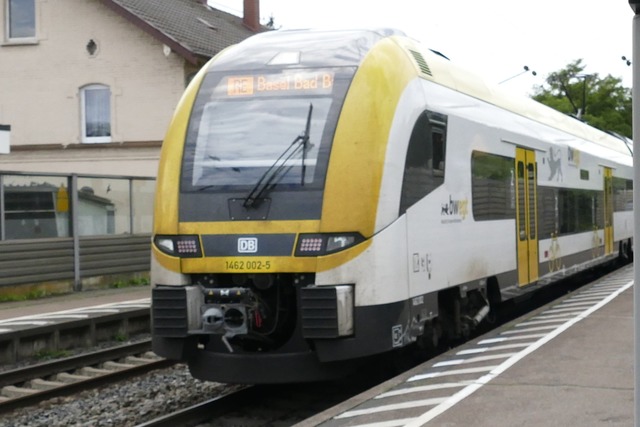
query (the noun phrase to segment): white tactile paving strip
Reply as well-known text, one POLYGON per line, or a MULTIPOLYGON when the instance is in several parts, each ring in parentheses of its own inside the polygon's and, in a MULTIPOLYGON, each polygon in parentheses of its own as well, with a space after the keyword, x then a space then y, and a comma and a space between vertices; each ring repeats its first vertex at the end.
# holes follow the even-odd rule
POLYGON ((151 303, 151 298, 140 299, 79 308, 47 313, 38 314, 7 319, 0 320, 0 334, 12 332, 16 330, 31 327, 41 327, 65 321, 70 321, 88 318, 106 314, 112 314, 134 309, 145 308, 149 308, 151 303))
POLYGON ((599 280, 594 284, 524 321, 516 324, 493 338, 483 339, 470 347, 452 354, 450 359, 438 362, 426 367, 424 373, 414 375, 402 383, 320 424, 323 427, 416 427, 431 425, 430 421, 478 390, 529 354, 533 352, 578 322, 604 306, 633 285, 633 266, 628 266, 620 271, 599 280))

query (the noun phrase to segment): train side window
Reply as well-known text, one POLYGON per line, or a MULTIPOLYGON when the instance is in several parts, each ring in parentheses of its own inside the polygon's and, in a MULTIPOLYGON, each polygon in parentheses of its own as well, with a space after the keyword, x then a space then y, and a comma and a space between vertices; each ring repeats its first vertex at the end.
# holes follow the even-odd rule
POLYGON ((515 218, 515 204, 516 200, 515 193, 515 181, 514 158, 474 151, 471 160, 472 182, 472 210, 475 221, 510 219, 515 218))
POLYGON ((446 150, 446 116, 426 110, 420 115, 415 124, 409 141, 405 162, 400 205, 400 214, 404 213, 408 208, 427 195, 444 182, 446 150))
POLYGON ((604 226, 604 191, 545 187, 538 187, 539 236, 550 237, 554 235, 562 236, 577 233, 593 231, 594 227, 601 230, 604 226))
POLYGON ((560 201, 559 196, 559 188, 551 187, 537 186, 538 224, 538 235, 543 238, 546 238, 559 234, 560 221, 559 216, 559 205, 560 201))
POLYGON ((445 141, 443 129, 433 126, 432 132, 433 160, 433 175, 439 177, 444 177, 445 153, 445 141))
POLYGON ((603 218, 604 218, 603 203, 602 197, 603 193, 591 190, 571 189, 563 188, 558 190, 558 205, 559 235, 563 235, 591 231, 595 228, 602 228, 604 223, 603 218))
POLYGON ((627 211, 633 211, 633 181, 622 178, 617 177, 613 177, 612 181, 613 189, 614 212, 627 211))

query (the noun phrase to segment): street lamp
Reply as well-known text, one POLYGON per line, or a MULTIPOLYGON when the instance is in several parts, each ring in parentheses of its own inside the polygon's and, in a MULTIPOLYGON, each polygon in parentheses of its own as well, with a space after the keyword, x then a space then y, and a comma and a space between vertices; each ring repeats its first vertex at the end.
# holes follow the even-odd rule
POLYGON ((576 119, 583 120, 584 115, 586 110, 586 82, 587 78, 594 76, 593 74, 576 74, 578 75, 569 76, 568 79, 576 78, 581 79, 583 83, 582 98, 582 108, 578 108, 575 103, 567 87, 568 81, 566 82, 560 78, 559 79, 560 84, 566 96, 574 110, 576 119))
POLYGON ((626 58, 626 56, 622 56, 621 59, 625 62, 627 66, 630 66, 632 63, 630 59, 626 58))
POLYGON ((582 120, 582 117, 585 115, 586 111, 586 84, 587 78, 591 77, 594 75, 592 74, 582 74, 573 76, 579 79, 582 79, 583 85, 582 110, 578 110, 577 117, 578 119, 582 120))
MULTIPOLYGON (((522 68, 525 70, 521 72, 502 81, 497 84, 500 84, 504 83, 514 78, 524 74, 530 71, 530 68, 526 65, 522 68)), ((537 75, 536 71, 531 71, 532 75, 535 76, 537 75)))

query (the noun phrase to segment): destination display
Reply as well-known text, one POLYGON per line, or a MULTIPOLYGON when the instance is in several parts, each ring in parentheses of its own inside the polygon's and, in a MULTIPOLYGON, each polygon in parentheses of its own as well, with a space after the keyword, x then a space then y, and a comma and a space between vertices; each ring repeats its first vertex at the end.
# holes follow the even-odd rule
POLYGON ((299 94, 331 94, 334 82, 334 73, 331 71, 306 71, 302 72, 295 72, 276 74, 244 75, 238 75, 228 76, 224 77, 216 91, 225 92, 228 97, 245 97, 271 95, 278 94, 290 95, 299 94))

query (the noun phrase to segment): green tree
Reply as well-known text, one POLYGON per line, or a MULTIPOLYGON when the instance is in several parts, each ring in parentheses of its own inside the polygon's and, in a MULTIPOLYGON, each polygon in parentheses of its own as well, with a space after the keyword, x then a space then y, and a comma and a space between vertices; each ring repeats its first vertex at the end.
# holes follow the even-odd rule
POLYGON ((631 89, 623 86, 621 79, 608 75, 602 79, 598 74, 584 74, 585 65, 578 59, 568 64, 565 68, 549 74, 544 85, 535 87, 533 99, 559 111, 573 116, 601 130, 613 132, 632 138, 632 102, 631 89))

